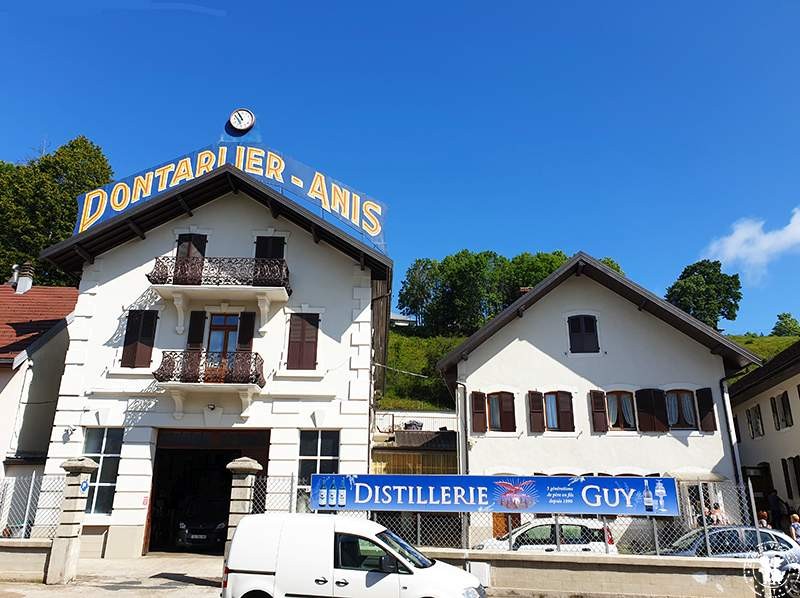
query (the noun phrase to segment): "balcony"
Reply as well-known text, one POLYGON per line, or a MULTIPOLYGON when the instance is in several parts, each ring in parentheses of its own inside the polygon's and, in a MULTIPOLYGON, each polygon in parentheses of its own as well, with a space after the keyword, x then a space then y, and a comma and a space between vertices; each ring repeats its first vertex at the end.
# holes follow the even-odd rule
POLYGON ((164 299, 174 301, 178 314, 177 333, 182 334, 184 330, 185 305, 190 300, 243 301, 257 301, 261 315, 262 330, 267 320, 269 308, 272 302, 286 302, 292 293, 289 278, 289 270, 285 260, 281 258, 203 257, 157 257, 152 271, 147 276, 155 292, 164 299))
POLYGON ((259 393, 266 383, 263 371, 263 359, 258 353, 249 351, 238 351, 226 353, 211 352, 199 350, 163 351, 161 365, 152 373, 159 386, 170 392, 175 402, 175 417, 180 420, 183 415, 183 404, 186 392, 211 392, 218 394, 225 392, 236 392, 242 403, 242 416, 246 417, 245 413, 255 394, 259 393))

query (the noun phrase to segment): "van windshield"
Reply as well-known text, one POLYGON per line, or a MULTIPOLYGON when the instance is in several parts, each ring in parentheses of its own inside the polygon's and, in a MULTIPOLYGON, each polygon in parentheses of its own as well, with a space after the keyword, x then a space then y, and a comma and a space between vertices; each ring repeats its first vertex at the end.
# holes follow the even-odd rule
POLYGON ((433 560, 428 558, 414 547, 398 536, 390 530, 386 530, 377 534, 377 537, 402 556, 413 564, 414 567, 422 569, 430 567, 434 564, 433 560))

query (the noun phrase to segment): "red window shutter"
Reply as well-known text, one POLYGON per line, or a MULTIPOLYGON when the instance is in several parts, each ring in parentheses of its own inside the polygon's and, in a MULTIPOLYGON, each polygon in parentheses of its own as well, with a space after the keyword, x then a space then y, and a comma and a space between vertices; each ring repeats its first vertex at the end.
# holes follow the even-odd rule
POLYGON ((559 431, 574 431, 574 420, 572 402, 572 397, 571 393, 560 391, 557 394, 556 404, 557 404, 559 431))
POLYGON ((248 352, 252 350, 252 345, 254 333, 255 321, 255 312, 242 312, 239 317, 239 325, 237 339, 237 351, 244 351, 248 352))
POLYGON ((603 433, 608 431, 608 419, 606 409, 605 393, 600 390, 592 390, 590 393, 591 408, 593 431, 603 433))
POLYGON ((486 397, 485 393, 477 392, 472 392, 471 397, 472 433, 485 433, 487 429, 486 397))
POLYGON ((141 311, 141 325, 139 337, 136 347, 135 367, 149 367, 151 364, 151 359, 154 342, 158 312, 157 310, 141 311))
POLYGON ((311 370, 316 369, 317 344, 319 321, 319 314, 313 313, 303 314, 291 314, 290 320, 289 341, 287 360, 287 369, 311 370))
POLYGON ((639 423, 639 430, 645 432, 650 432, 655 430, 653 399, 652 389, 641 389, 636 391, 635 396, 637 414, 637 418, 639 423))
POLYGON ((653 399, 653 413, 654 431, 659 432, 667 432, 669 428, 666 405, 665 391, 657 389, 652 389, 651 391, 653 399))
POLYGON ((187 349, 202 349, 205 330, 206 311, 192 311, 190 314, 189 325, 187 337, 187 349))
POLYGON ((700 430, 707 432, 713 432, 717 430, 717 426, 715 417, 713 396, 711 388, 700 388, 696 392, 699 415, 700 430))
POLYGON ((127 317, 126 330, 121 363, 121 367, 132 368, 136 367, 136 360, 137 348, 140 335, 142 319, 142 310, 130 310, 127 317))
POLYGON ((513 393, 503 392, 498 394, 500 395, 500 419, 501 431, 508 432, 516 432, 514 406, 514 397, 513 393))
POLYGON ((545 431, 544 399, 542 392, 533 391, 529 391, 528 395, 529 409, 529 425, 531 433, 541 433, 545 431))

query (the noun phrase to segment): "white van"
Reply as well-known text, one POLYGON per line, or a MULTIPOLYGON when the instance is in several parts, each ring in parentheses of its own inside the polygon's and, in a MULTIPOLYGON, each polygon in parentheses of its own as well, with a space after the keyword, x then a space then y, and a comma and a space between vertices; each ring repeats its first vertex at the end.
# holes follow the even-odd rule
POLYGON ((475 576, 463 570, 428 558, 391 531, 370 520, 318 514, 269 513, 244 517, 236 529, 225 564, 222 587, 222 598, 282 598, 295 596, 327 598, 485 598, 485 591, 475 576))

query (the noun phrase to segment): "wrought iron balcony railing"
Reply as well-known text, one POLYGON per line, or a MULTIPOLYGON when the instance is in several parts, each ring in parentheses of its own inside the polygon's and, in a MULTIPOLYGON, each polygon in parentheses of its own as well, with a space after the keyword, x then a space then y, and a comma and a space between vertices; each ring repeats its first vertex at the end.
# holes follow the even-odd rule
POLYGON ((284 287, 290 295, 289 270, 285 260, 281 258, 201 257, 157 257, 153 271, 146 275, 151 284, 198 285, 223 286, 234 285, 265 287, 284 287))
POLYGON ((184 351, 164 351, 160 366, 153 373, 154 378, 160 382, 204 383, 221 384, 255 384, 262 388, 266 385, 263 370, 263 359, 258 353, 247 351, 238 351, 225 353, 211 352, 204 350, 186 350, 184 351))

